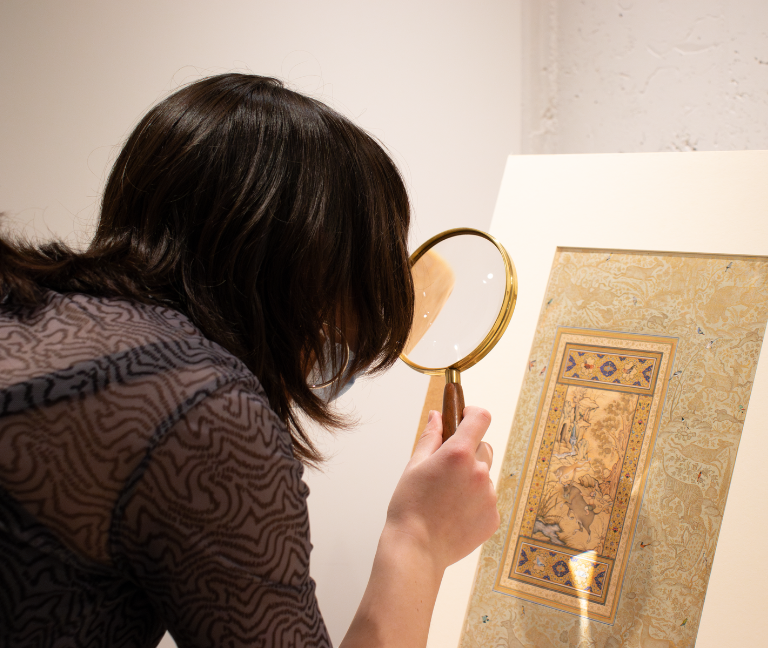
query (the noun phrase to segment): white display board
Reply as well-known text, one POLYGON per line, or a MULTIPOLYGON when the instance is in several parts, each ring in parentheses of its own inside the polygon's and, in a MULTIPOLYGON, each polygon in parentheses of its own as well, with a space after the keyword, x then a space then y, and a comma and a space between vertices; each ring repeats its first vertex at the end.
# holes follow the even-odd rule
MULTIPOLYGON (((556 246, 756 255, 768 255, 768 151, 514 156, 509 156, 490 231, 503 242, 516 264, 520 290, 516 311, 503 339, 491 354, 462 377, 467 403, 485 406, 494 416, 487 438, 500 458, 506 444, 556 246)), ((768 547, 768 518, 754 516, 768 496, 765 462, 768 457, 768 433, 763 422, 768 420, 768 362, 764 358, 758 366, 738 454, 696 644, 697 648, 764 645, 768 639, 768 616, 764 611, 768 598, 768 562, 761 555, 768 547)), ((428 645, 433 648, 457 647, 475 571, 479 550, 447 571, 433 616, 428 645)), ((491 475, 496 479, 501 461, 496 461, 491 475)))

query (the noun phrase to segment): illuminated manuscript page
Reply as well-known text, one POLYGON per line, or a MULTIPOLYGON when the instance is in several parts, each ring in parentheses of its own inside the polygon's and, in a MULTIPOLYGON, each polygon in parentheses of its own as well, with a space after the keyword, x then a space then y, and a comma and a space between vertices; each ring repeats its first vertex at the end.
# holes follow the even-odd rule
POLYGON ((768 316, 768 262, 767 258, 558 248, 554 261, 498 483, 502 527, 482 549, 460 646, 590 646, 607 647, 655 645, 680 648, 694 645, 738 446, 768 316))

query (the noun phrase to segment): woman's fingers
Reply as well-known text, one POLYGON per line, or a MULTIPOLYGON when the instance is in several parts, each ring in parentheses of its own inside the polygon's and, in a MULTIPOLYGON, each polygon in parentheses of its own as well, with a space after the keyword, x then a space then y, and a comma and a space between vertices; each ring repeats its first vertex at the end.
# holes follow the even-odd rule
MULTIPOLYGON (((469 447, 474 449, 474 453, 477 460, 485 463, 490 471, 493 459, 493 450, 489 444, 481 440, 490 423, 490 414, 484 409, 477 407, 467 407, 464 411, 464 417, 456 434, 448 443, 466 443, 469 447), (457 435, 461 429, 461 436, 457 435), (458 436, 457 440, 453 441, 458 436)), ((427 425, 418 440, 412 455, 412 460, 419 462, 427 458, 439 449, 442 443, 442 415, 433 409, 429 415, 427 425)))
POLYGON ((438 449, 442 443, 442 432, 443 430, 441 413, 431 409, 427 424, 418 440, 412 455, 412 461, 420 462, 428 457, 438 449))
POLYGON ((478 447, 491 422, 491 416, 489 412, 482 408, 474 406, 466 406, 463 413, 463 418, 457 429, 455 434, 445 443, 450 444, 459 444, 469 446, 473 453, 478 447))

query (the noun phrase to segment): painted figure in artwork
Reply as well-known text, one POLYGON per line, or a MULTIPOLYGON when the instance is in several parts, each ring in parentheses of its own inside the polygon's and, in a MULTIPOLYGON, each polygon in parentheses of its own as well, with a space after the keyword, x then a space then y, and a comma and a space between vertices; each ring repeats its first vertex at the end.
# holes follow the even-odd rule
POLYGON ((573 407, 572 401, 566 401, 564 405, 563 414, 561 421, 559 440, 561 444, 568 444, 571 433, 571 429, 574 424, 575 413, 573 407))
POLYGON ((565 402, 561 426, 560 445, 568 444, 569 448, 555 455, 559 459, 579 455, 579 460, 586 460, 584 453, 585 447, 582 443, 585 431, 590 425, 590 414, 600 406, 595 401, 587 396, 586 389, 581 388, 575 390, 570 399, 565 402))

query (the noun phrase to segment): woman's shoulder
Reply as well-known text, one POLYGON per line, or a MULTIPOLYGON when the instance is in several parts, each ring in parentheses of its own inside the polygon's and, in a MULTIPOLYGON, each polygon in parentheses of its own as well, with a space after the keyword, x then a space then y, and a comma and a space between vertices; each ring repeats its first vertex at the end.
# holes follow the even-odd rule
POLYGON ((175 382, 192 389, 202 383, 216 383, 216 389, 227 382, 236 382, 249 385, 257 392, 262 392, 258 381, 243 363, 222 347, 204 336, 185 315, 171 308, 138 302, 124 298, 102 297, 76 293, 65 294, 49 292, 38 306, 30 309, 0 308, 0 364, 5 368, 0 378, 0 388, 37 377, 68 373, 90 367, 98 373, 110 373, 112 379, 122 383, 135 381, 153 374, 163 376, 165 381, 175 382))

